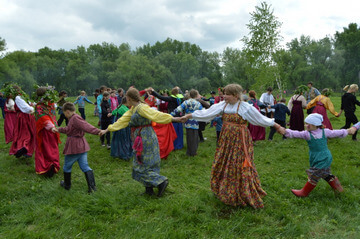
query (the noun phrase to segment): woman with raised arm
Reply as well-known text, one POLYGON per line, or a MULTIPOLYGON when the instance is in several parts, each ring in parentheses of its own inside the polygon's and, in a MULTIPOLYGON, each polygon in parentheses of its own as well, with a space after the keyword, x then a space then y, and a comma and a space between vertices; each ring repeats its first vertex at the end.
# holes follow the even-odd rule
POLYGON ((249 205, 255 208, 263 208, 264 204, 262 199, 267 193, 262 189, 257 171, 254 162, 254 151, 252 138, 249 130, 247 126, 247 122, 264 127, 272 126, 280 130, 280 125, 276 124, 274 120, 262 115, 257 109, 248 103, 241 100, 242 87, 237 84, 230 84, 225 87, 225 101, 215 104, 207 110, 199 110, 182 117, 182 121, 192 118, 197 120, 210 121, 221 113, 223 121, 219 142, 216 150, 211 172, 211 188, 214 193, 220 200, 226 204, 234 206, 244 206, 249 205))

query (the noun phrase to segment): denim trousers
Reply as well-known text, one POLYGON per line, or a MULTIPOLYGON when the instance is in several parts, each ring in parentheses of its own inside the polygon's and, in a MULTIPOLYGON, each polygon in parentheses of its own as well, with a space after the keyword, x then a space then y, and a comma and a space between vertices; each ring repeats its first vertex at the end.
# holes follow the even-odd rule
POLYGON ((84 172, 86 172, 92 170, 89 166, 88 164, 87 157, 87 152, 83 152, 85 153, 75 154, 65 155, 65 160, 63 168, 63 171, 67 173, 70 173, 72 169, 73 164, 77 161, 81 170, 84 172))

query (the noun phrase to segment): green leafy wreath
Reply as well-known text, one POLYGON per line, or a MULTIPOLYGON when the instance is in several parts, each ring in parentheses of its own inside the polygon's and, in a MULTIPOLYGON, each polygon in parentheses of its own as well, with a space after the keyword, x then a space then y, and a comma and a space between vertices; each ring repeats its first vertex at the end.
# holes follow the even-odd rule
POLYGON ((32 98, 35 102, 42 103, 54 103, 58 101, 58 92, 56 91, 54 86, 51 86, 47 84, 44 86, 34 85, 35 91, 35 92, 32 93, 32 98), (47 88, 46 89, 46 91, 44 95, 42 96, 37 96, 36 92, 36 90, 41 87, 47 88))

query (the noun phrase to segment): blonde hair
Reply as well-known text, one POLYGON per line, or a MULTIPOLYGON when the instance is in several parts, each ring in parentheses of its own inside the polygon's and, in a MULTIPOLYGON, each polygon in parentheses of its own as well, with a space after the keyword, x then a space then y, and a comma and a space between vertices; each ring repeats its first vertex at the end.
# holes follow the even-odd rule
POLYGON ((350 85, 351 86, 347 85, 342 89, 345 91, 346 91, 350 90, 355 92, 358 91, 359 88, 357 84, 352 84, 350 85))
POLYGON ((242 91, 243 91, 242 87, 238 84, 230 84, 224 87, 224 91, 226 95, 232 95, 237 97, 241 100, 242 91))

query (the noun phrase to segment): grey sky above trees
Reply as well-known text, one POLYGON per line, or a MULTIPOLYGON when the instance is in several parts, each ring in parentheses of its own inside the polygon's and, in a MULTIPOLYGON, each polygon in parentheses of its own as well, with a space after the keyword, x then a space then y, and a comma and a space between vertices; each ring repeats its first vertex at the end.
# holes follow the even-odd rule
MULTIPOLYGON (((211 0, 207 1, 193 0, 151 0, 138 1, 132 0, 82 0, 72 1, 68 0, 56 1, 39 0, 35 1, 11 0, 0 0, 0 21, 1 37, 6 40, 8 51, 20 50, 35 51, 46 46, 54 50, 61 49, 69 50, 81 45, 86 47, 92 44, 107 42, 116 44, 129 43, 133 49, 147 43, 153 44, 157 41, 163 42, 167 37, 199 45, 203 50, 221 52, 227 47, 242 48, 240 39, 246 35, 248 30, 246 26, 250 18, 250 14, 261 1, 251 0, 236 1, 232 0, 211 0)), ((359 24, 358 11, 360 4, 359 0, 330 1, 322 0, 313 1, 309 0, 296 1, 290 0, 274 0, 266 2, 274 8, 274 14, 282 24, 281 34, 284 38, 284 44, 303 35, 309 36, 317 40, 327 36, 332 36, 352 22, 359 24)))

